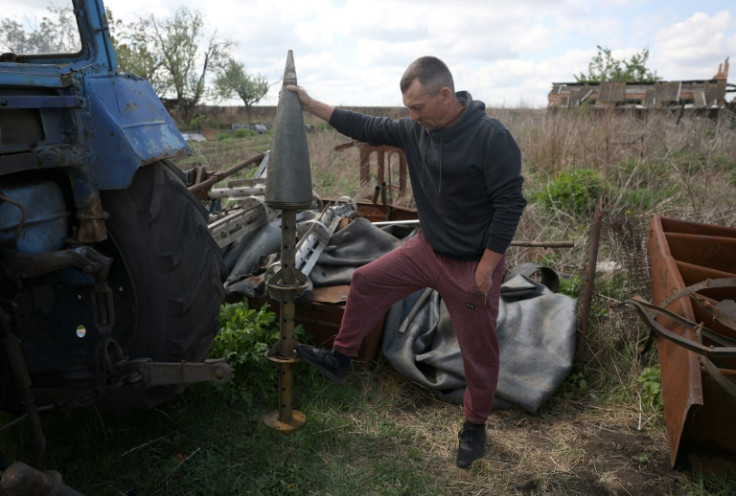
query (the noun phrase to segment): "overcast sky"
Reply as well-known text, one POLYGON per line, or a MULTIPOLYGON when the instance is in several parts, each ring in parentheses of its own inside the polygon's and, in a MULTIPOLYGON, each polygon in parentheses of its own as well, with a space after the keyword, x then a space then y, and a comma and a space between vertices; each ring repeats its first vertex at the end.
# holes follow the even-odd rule
MULTIPOLYGON (((105 0, 105 4, 119 20, 130 21, 148 13, 164 19, 183 6, 202 12, 209 28, 236 43, 234 54, 250 73, 259 74, 273 82, 280 82, 288 49, 294 52, 298 81, 315 97, 336 105, 385 106, 402 105, 398 81, 407 64, 421 55, 435 55, 443 59, 454 73, 456 89, 465 89, 490 106, 517 107, 544 107, 553 82, 574 81, 574 75, 586 71, 598 45, 612 49, 615 58, 627 58, 647 47, 650 52, 648 67, 667 80, 710 79, 728 56, 736 56, 736 2, 732 0, 514 0, 510 1, 472 0, 105 0)), ((2 0, 10 4, 48 3, 37 0, 2 0)), ((278 95, 275 89, 261 104, 274 104, 278 95)), ((736 65, 731 70, 729 81, 736 81, 736 65)))

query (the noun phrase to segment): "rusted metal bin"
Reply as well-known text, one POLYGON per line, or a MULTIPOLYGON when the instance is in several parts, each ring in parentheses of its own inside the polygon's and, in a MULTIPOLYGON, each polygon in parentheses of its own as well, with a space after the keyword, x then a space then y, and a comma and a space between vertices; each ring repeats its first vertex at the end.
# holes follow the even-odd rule
MULTIPOLYGON (((736 286, 714 287, 709 281, 736 277, 736 229, 654 216, 649 230, 648 245, 653 301, 657 306, 667 302, 664 308, 693 323, 699 323, 725 340, 711 341, 694 326, 679 323, 661 314, 655 319, 659 324, 687 340, 704 345, 706 350, 726 346, 734 346, 736 331, 722 322, 730 320, 726 314, 733 311, 733 302, 736 298, 736 286), (700 285, 699 289, 689 297, 671 298, 692 285, 700 285), (724 312, 720 318, 716 309, 724 312)), ((728 390, 728 382, 736 388, 736 360, 733 355, 713 357, 692 351, 673 340, 657 336, 661 370, 666 426, 670 449, 670 465, 705 472, 719 472, 724 466, 736 468, 736 398, 728 390), (710 365, 715 365, 716 371, 707 371, 710 365)))

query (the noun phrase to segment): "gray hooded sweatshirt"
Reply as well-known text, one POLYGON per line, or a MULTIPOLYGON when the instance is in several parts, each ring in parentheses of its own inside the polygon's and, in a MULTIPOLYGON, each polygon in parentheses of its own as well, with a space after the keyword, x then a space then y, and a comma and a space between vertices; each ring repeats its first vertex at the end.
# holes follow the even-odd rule
POLYGON ((457 260, 479 260, 486 248, 503 254, 512 240, 526 204, 522 189, 521 158, 519 147, 507 129, 497 120, 486 114, 484 102, 473 100, 468 92, 458 92, 457 96, 466 108, 459 120, 454 125, 430 132, 409 118, 395 119, 368 116, 342 109, 335 109, 329 123, 344 135, 375 146, 386 145, 401 148, 406 156, 414 198, 424 235, 435 251, 457 260))

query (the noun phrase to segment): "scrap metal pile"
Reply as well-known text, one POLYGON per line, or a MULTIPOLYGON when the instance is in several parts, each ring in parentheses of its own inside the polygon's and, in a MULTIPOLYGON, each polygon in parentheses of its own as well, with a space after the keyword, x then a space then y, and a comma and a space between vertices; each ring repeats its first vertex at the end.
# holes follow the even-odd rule
POLYGON ((670 459, 672 467, 685 467, 702 472, 718 472, 736 467, 736 432, 733 428, 736 417, 736 262, 733 255, 736 248, 736 228, 654 216, 649 231, 648 244, 653 304, 637 296, 629 301, 657 338, 666 425, 670 449, 670 459))

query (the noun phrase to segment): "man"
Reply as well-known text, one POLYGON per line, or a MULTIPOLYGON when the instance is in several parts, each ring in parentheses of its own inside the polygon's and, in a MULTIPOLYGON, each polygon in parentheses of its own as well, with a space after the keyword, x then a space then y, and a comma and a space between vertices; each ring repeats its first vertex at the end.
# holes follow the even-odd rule
POLYGON ((517 144, 502 123, 486 115, 484 102, 474 101, 468 92, 455 92, 452 74, 444 63, 435 57, 421 57, 408 66, 400 81, 403 102, 410 112, 409 117, 398 120, 364 115, 336 108, 311 98, 302 87, 288 86, 297 93, 304 110, 326 121, 348 137, 375 145, 388 145, 401 148, 406 155, 412 188, 422 230, 399 248, 356 270, 352 279, 341 326, 331 351, 300 344, 296 350, 302 358, 336 383, 344 383, 351 368, 351 362, 364 338, 395 302, 424 287, 435 288, 447 306, 462 354, 466 385, 463 403, 465 422, 459 434, 457 465, 465 469, 485 453, 486 436, 485 423, 491 411, 498 378, 499 356, 496 326, 505 251, 511 242, 526 203, 522 190, 521 157, 517 144))

